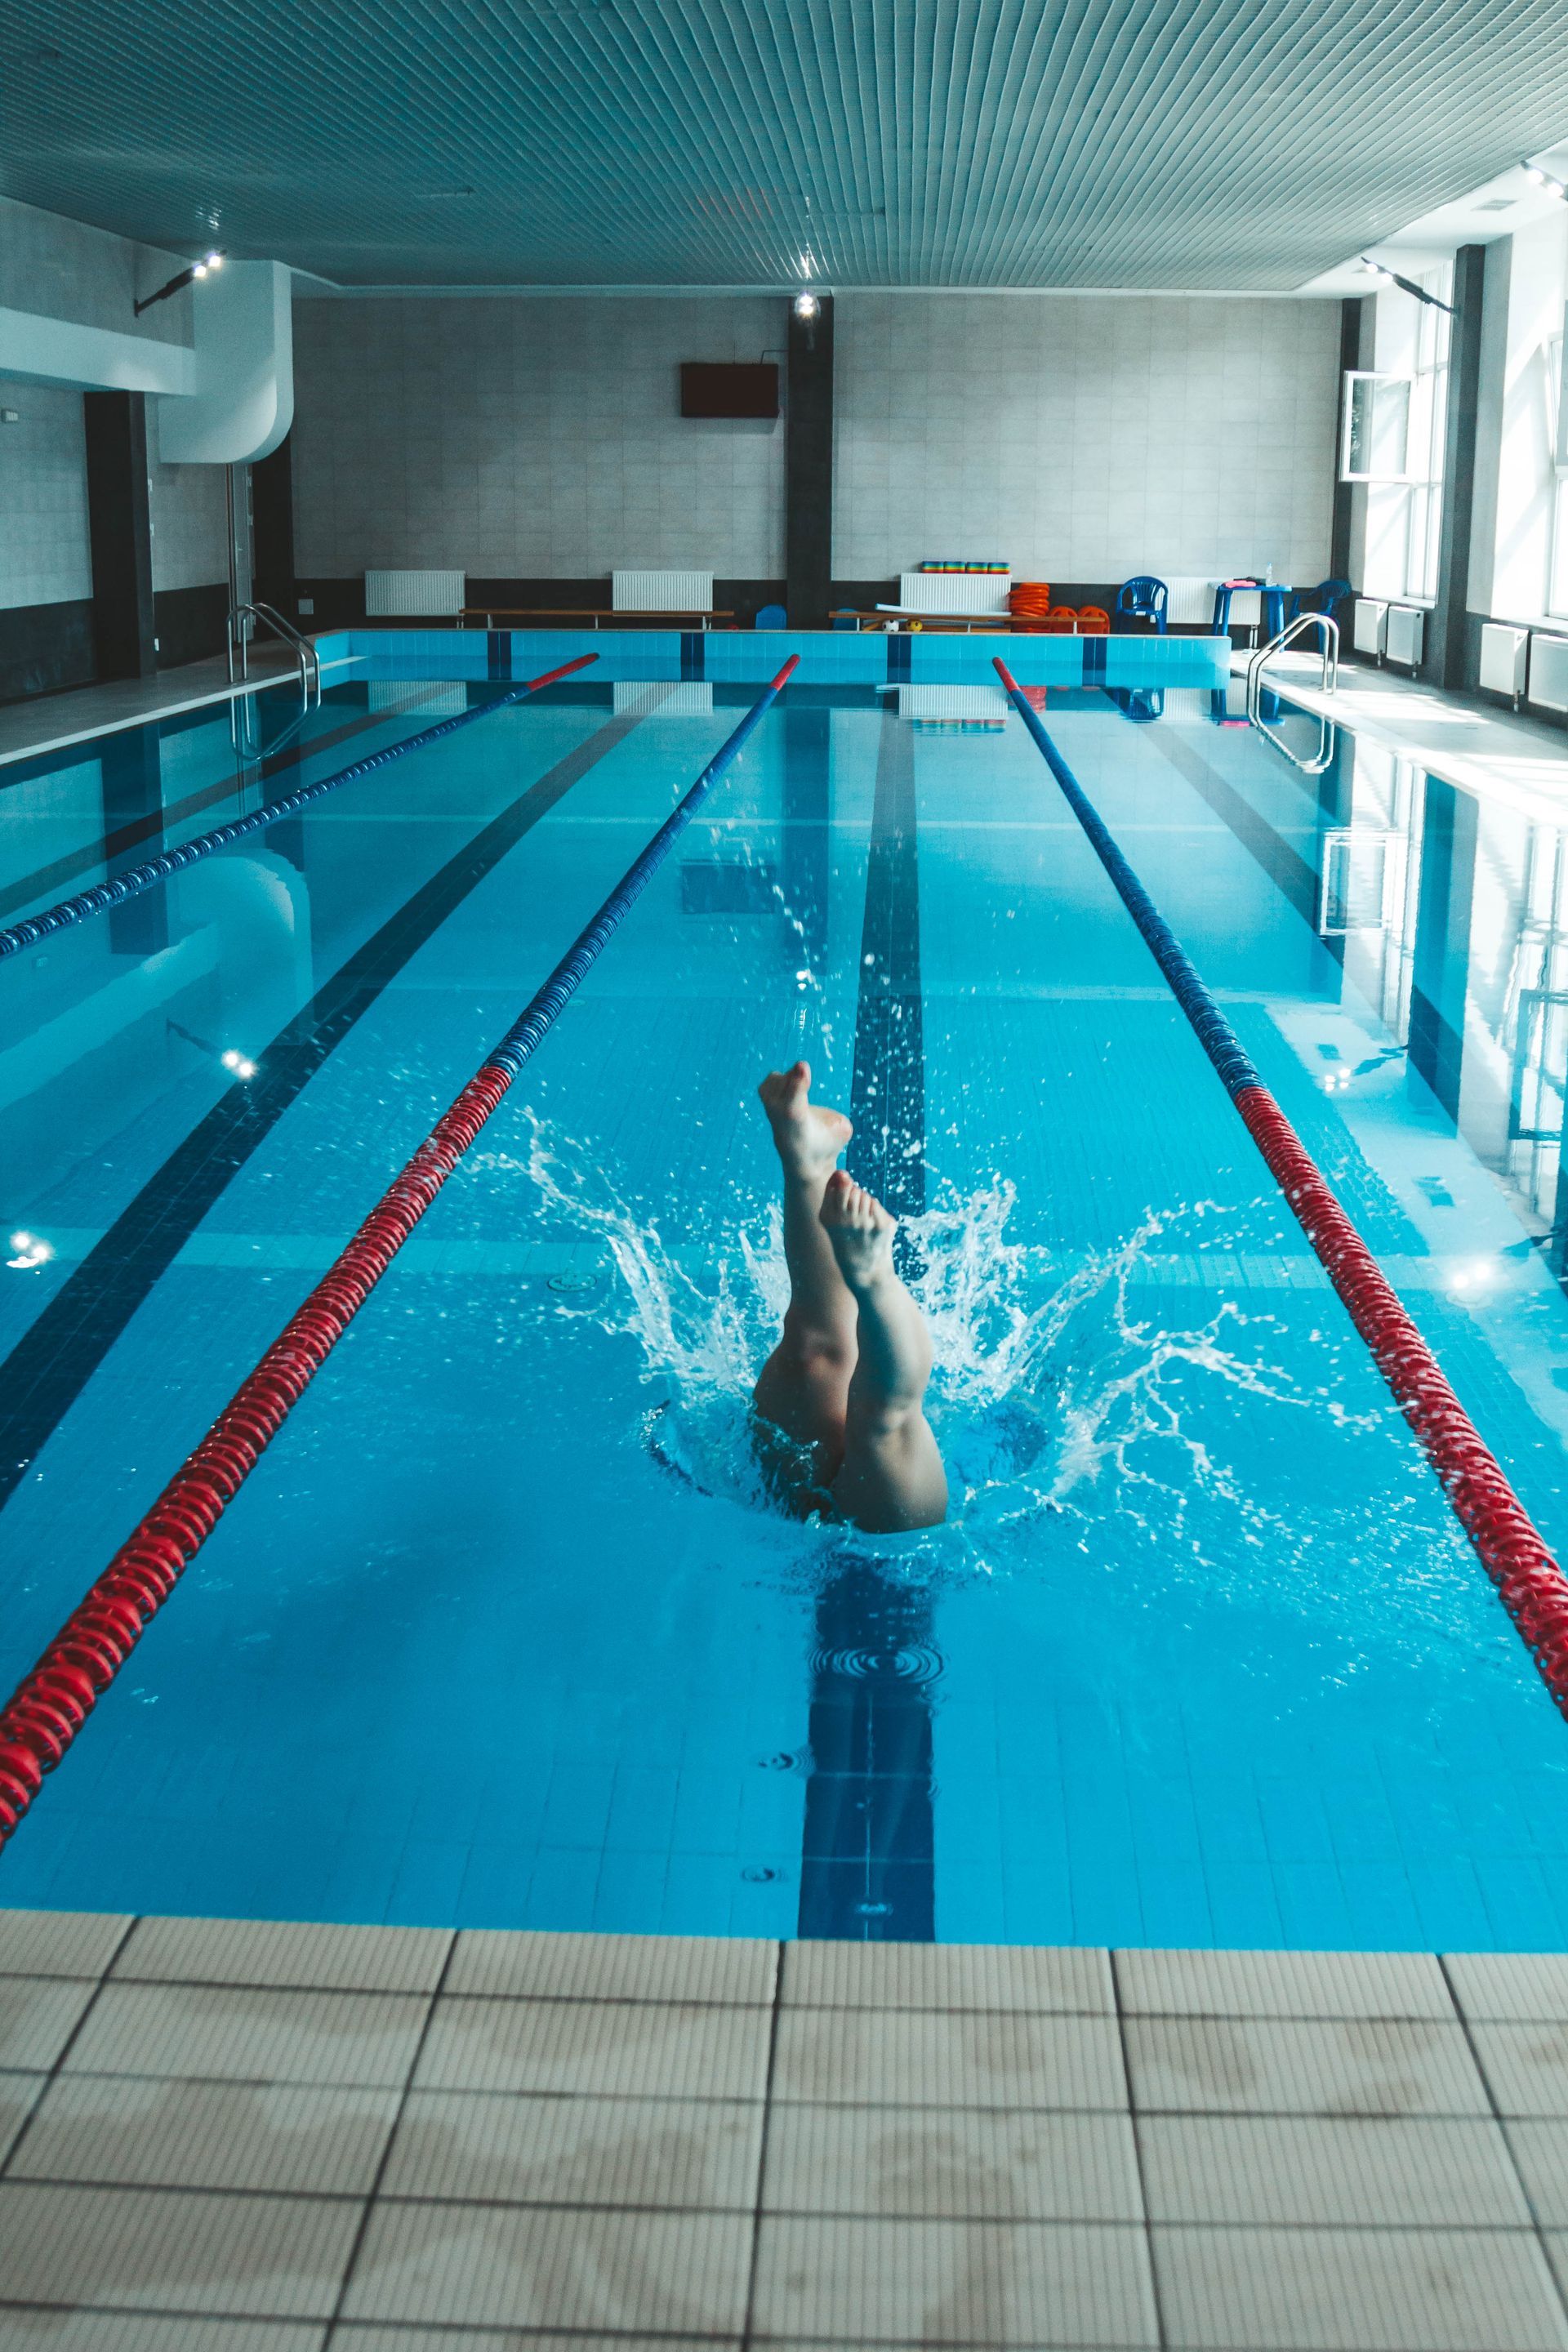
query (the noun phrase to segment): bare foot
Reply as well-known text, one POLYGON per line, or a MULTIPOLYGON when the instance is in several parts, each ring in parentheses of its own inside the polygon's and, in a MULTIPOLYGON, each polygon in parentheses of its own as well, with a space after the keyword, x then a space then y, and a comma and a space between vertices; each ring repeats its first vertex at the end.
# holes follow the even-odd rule
POLYGON ((759 1096, 771 1124, 776 1148, 786 1174, 804 1179, 822 1176, 829 1170, 852 1136, 851 1121, 840 1112, 814 1105, 809 1101, 810 1068, 805 1061, 797 1061, 787 1072, 768 1074, 759 1087, 759 1096))
POLYGON ((872 1193, 855 1184, 845 1171, 837 1171, 828 1180, 819 1217, 846 1284, 856 1295, 865 1294, 884 1279, 893 1279, 892 1240, 897 1222, 872 1193))

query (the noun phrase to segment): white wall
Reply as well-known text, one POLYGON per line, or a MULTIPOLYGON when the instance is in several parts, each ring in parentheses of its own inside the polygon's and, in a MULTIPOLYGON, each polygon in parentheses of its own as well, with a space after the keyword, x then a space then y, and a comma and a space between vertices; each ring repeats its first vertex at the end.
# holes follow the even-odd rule
POLYGON ((1555 215, 1513 235, 1509 271, 1506 341, 1501 371, 1501 406, 1491 436, 1497 468, 1489 604, 1483 607, 1500 618, 1525 621, 1542 618, 1545 605, 1555 473, 1549 426, 1552 398, 1546 344, 1563 332, 1564 295, 1568 289, 1568 217, 1555 215))
POLYGON ((17 411, 18 423, 0 425, 0 609, 85 599, 91 593, 83 413, 81 394, 0 377, 0 406, 17 411))
POLYGON ((350 577, 371 566, 456 567, 478 576, 586 577, 624 566, 709 568, 721 576, 773 578, 783 572, 783 424, 680 419, 678 369, 683 360, 753 361, 783 341, 783 303, 777 299, 482 298, 296 299, 294 477, 297 570, 302 576, 350 577))
POLYGON ((1054 581, 1116 581, 1137 572, 1218 576, 1272 566, 1276 579, 1308 583, 1327 572, 1331 529, 1340 317, 1338 302, 1058 296, 854 295, 837 302, 835 574, 842 579, 878 578, 941 556, 1006 560, 1017 574, 1054 581))

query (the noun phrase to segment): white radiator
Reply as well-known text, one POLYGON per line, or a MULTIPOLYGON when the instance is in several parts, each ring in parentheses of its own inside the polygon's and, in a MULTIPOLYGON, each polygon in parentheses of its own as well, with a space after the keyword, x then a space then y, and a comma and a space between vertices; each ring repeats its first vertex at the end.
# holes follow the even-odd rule
POLYGON ((1568 639, 1538 634, 1531 635, 1529 663, 1528 699, 1538 707, 1561 711, 1568 710, 1568 639))
POLYGON ((454 616, 461 614, 466 596, 466 574, 460 571, 416 571, 367 570, 364 575, 366 616, 454 616))
POLYGON ((1168 598, 1167 615, 1169 623, 1182 625, 1212 625, 1215 598, 1214 584, 1205 576, 1173 576, 1167 579, 1168 598))
POLYGON ((1376 655, 1383 654, 1389 609, 1387 604, 1358 598, 1353 604, 1352 644, 1357 652, 1376 655))
POLYGON ((1529 632, 1522 628, 1488 623, 1481 629, 1479 682, 1481 688, 1517 698, 1524 693, 1529 647, 1529 632))
POLYGON ((1000 614, 1009 612, 1010 572, 978 573, 904 572, 900 575, 899 604, 902 610, 932 614, 1000 614))
POLYGON ((1387 659, 1414 667, 1420 667, 1423 650, 1425 613, 1422 609, 1391 604, 1387 609, 1384 649, 1387 659))
POLYGON ((646 570, 617 570, 612 573, 612 606, 616 611, 705 613, 714 608, 713 578, 711 572, 646 570))

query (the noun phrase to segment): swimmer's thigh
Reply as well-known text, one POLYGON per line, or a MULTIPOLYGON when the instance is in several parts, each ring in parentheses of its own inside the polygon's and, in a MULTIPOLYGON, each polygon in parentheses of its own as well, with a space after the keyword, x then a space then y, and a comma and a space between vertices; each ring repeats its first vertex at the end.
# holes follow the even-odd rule
POLYGON ((869 1533, 897 1533, 941 1524, 947 1515, 948 1493, 946 1475, 935 1439, 922 1413, 861 1420, 852 1414, 846 1425, 843 1464, 830 1484, 832 1499, 837 1515, 869 1533))

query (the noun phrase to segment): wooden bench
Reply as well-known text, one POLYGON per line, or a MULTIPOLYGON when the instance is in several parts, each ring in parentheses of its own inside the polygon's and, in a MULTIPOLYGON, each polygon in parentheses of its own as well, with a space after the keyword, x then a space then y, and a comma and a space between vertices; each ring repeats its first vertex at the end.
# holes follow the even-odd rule
POLYGON ((504 624, 591 622, 596 631, 604 622, 675 625, 698 621, 704 631, 714 622, 733 622, 733 611, 689 609, 683 610, 629 611, 624 608, 540 608, 522 610, 489 607, 464 606, 460 621, 481 620, 488 629, 504 624))

